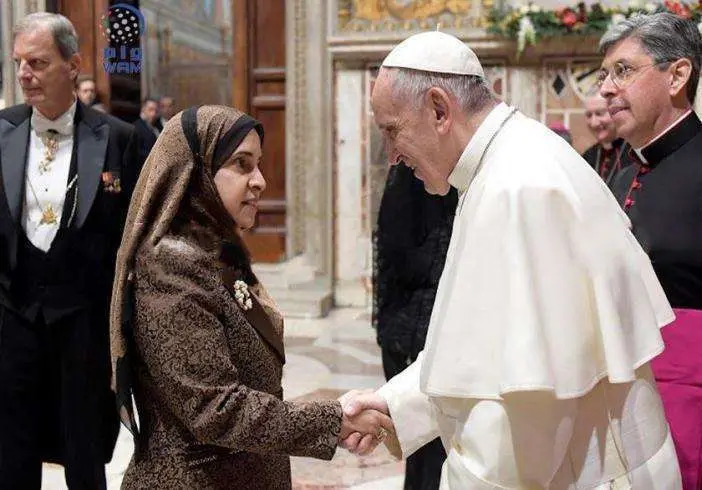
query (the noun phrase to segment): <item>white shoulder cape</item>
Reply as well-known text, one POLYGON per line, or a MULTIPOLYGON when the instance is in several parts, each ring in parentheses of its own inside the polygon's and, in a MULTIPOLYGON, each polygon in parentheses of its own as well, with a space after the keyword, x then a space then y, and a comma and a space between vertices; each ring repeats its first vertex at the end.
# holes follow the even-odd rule
POLYGON ((481 168, 462 195, 430 325, 421 376, 421 390, 428 395, 499 399, 503 393, 547 389, 560 398, 581 397, 606 375, 613 384, 635 380, 634 371, 664 350, 659 328, 675 318, 646 255, 629 230, 630 222, 600 178, 563 140, 538 123, 517 113, 499 132, 487 151, 481 168))

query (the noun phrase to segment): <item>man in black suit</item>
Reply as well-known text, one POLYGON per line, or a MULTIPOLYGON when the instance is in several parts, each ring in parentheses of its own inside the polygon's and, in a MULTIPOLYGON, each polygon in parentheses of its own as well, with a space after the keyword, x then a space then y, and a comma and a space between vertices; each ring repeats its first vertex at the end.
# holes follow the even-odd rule
POLYGON ((155 126, 161 133, 166 124, 176 113, 175 108, 174 98, 168 95, 162 95, 159 99, 159 105, 158 110, 159 114, 155 126))
POLYGON ((114 264, 129 200, 136 176, 133 164, 138 158, 133 126, 92 110, 75 100, 74 83, 81 65, 75 28, 63 15, 40 13, 27 16, 14 29, 13 54, 26 103, 0 111, 0 489, 40 489, 42 460, 63 464, 69 489, 105 489, 104 464, 111 459, 119 427, 114 397, 110 389, 110 369, 108 317, 114 264))
POLYGON ((143 164, 155 144, 160 132, 157 126, 158 116, 158 103, 154 98, 147 97, 142 101, 140 117, 134 124, 136 132, 138 136, 140 161, 143 164))

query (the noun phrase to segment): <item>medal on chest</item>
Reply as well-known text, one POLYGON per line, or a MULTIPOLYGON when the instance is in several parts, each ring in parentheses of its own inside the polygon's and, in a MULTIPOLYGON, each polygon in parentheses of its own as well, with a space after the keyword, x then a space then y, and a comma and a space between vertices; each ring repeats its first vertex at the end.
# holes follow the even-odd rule
POLYGON ((53 225, 57 223, 57 216, 51 204, 42 209, 42 216, 40 222, 42 224, 53 225))
POLYGON ((43 175, 51 170, 51 163, 55 160, 59 145, 57 132, 51 130, 40 137, 44 146, 44 152, 42 161, 39 163, 38 168, 40 174, 43 175))

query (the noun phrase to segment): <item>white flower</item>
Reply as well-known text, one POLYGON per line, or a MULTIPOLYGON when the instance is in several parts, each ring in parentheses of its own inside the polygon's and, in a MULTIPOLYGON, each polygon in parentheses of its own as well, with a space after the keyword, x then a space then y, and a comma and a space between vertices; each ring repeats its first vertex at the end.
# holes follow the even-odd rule
POLYGON ((652 3, 648 2, 650 3, 646 3, 645 8, 645 9, 648 13, 652 13, 656 11, 658 7, 656 4, 652 3))
POLYGON ((535 40, 535 29, 533 24, 528 16, 525 16, 520 19, 519 25, 519 29, 517 37, 518 44, 517 48, 517 52, 520 53, 523 51, 527 43, 533 44, 535 40))
POLYGON ((616 25, 621 22, 625 20, 626 20, 626 16, 620 13, 616 13, 611 16, 610 25, 610 27, 616 25))
POLYGON ((641 9, 643 5, 642 4, 642 0, 630 0, 628 5, 630 9, 641 9))
POLYGON ((530 12, 535 13, 541 12, 542 10, 542 9, 539 5, 533 4, 531 4, 530 7, 530 12))
POLYGON ((530 9, 530 6, 528 5, 523 5, 519 7, 519 10, 521 14, 525 14, 529 13, 530 9))

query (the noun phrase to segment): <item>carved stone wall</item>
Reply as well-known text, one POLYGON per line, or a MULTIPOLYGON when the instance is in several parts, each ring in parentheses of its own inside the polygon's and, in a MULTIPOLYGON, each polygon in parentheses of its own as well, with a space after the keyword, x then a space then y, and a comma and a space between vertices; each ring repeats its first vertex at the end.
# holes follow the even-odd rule
POLYGON ((336 12, 335 33, 355 33, 364 32, 386 34, 406 33, 411 31, 432 29, 438 27, 460 29, 480 27, 483 14, 494 5, 493 0, 389 0, 382 1, 372 0, 343 0, 338 2, 338 6, 336 12))

